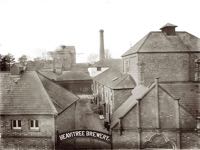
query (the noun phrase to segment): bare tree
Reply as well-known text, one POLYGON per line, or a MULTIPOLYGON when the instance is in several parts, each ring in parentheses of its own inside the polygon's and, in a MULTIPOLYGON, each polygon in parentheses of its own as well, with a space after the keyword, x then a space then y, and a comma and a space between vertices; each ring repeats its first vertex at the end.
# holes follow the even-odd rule
POLYGON ((21 65, 25 66, 27 63, 27 61, 28 59, 26 55, 21 55, 23 56, 19 57, 18 61, 19 61, 21 65))
POLYGON ((93 63, 97 61, 98 61, 98 54, 93 53, 89 54, 89 55, 87 59, 89 63, 93 63))
POLYGON ((111 59, 111 57, 112 59, 111 54, 109 49, 105 49, 105 59, 111 59))

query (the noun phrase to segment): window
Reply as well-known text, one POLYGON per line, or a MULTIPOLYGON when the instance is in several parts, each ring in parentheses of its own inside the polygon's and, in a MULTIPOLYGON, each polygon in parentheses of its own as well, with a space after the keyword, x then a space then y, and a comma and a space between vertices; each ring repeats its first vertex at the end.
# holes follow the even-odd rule
POLYGON ((200 59, 195 59, 195 81, 200 81, 200 59))
POLYGON ((21 129, 21 120, 12 120, 12 129, 21 129))
POLYGON ((97 67, 97 71, 101 71, 101 67, 97 67))
POLYGON ((126 74, 129 70, 129 60, 125 60, 124 63, 124 71, 126 74))
POLYGON ((39 121, 37 120, 31 120, 30 123, 30 129, 34 129, 32 130, 37 129, 35 130, 39 129, 39 121))
POLYGON ((198 118, 197 121, 197 129, 200 130, 200 118, 198 118))

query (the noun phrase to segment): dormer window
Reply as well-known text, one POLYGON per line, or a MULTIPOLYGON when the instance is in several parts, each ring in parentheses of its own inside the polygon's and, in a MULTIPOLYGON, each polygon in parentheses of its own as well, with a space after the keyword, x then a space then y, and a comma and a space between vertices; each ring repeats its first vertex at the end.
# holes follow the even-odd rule
POLYGON ((195 59, 195 81, 200 81, 200 59, 195 59))

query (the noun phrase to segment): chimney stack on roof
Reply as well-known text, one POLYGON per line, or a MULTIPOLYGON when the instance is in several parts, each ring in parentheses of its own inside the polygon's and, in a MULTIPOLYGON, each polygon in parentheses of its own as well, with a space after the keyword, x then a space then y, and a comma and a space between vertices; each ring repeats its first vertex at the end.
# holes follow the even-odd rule
POLYGON ((167 35, 170 36, 176 35, 176 33, 175 28, 178 26, 168 23, 159 29, 161 30, 161 31, 167 35))
POLYGON ((99 60, 101 61, 105 60, 105 56, 104 43, 104 37, 103 33, 104 35, 104 30, 101 29, 99 32, 100 32, 100 47, 99 60))

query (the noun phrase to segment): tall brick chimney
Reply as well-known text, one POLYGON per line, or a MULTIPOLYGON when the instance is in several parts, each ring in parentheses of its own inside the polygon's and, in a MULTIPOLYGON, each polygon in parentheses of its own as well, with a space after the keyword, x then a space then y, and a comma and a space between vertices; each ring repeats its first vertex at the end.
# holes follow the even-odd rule
POLYGON ((104 37, 103 33, 104 35, 104 30, 101 29, 99 32, 100 32, 100 49, 99 56, 99 60, 102 61, 105 59, 105 55, 104 44, 104 37))

